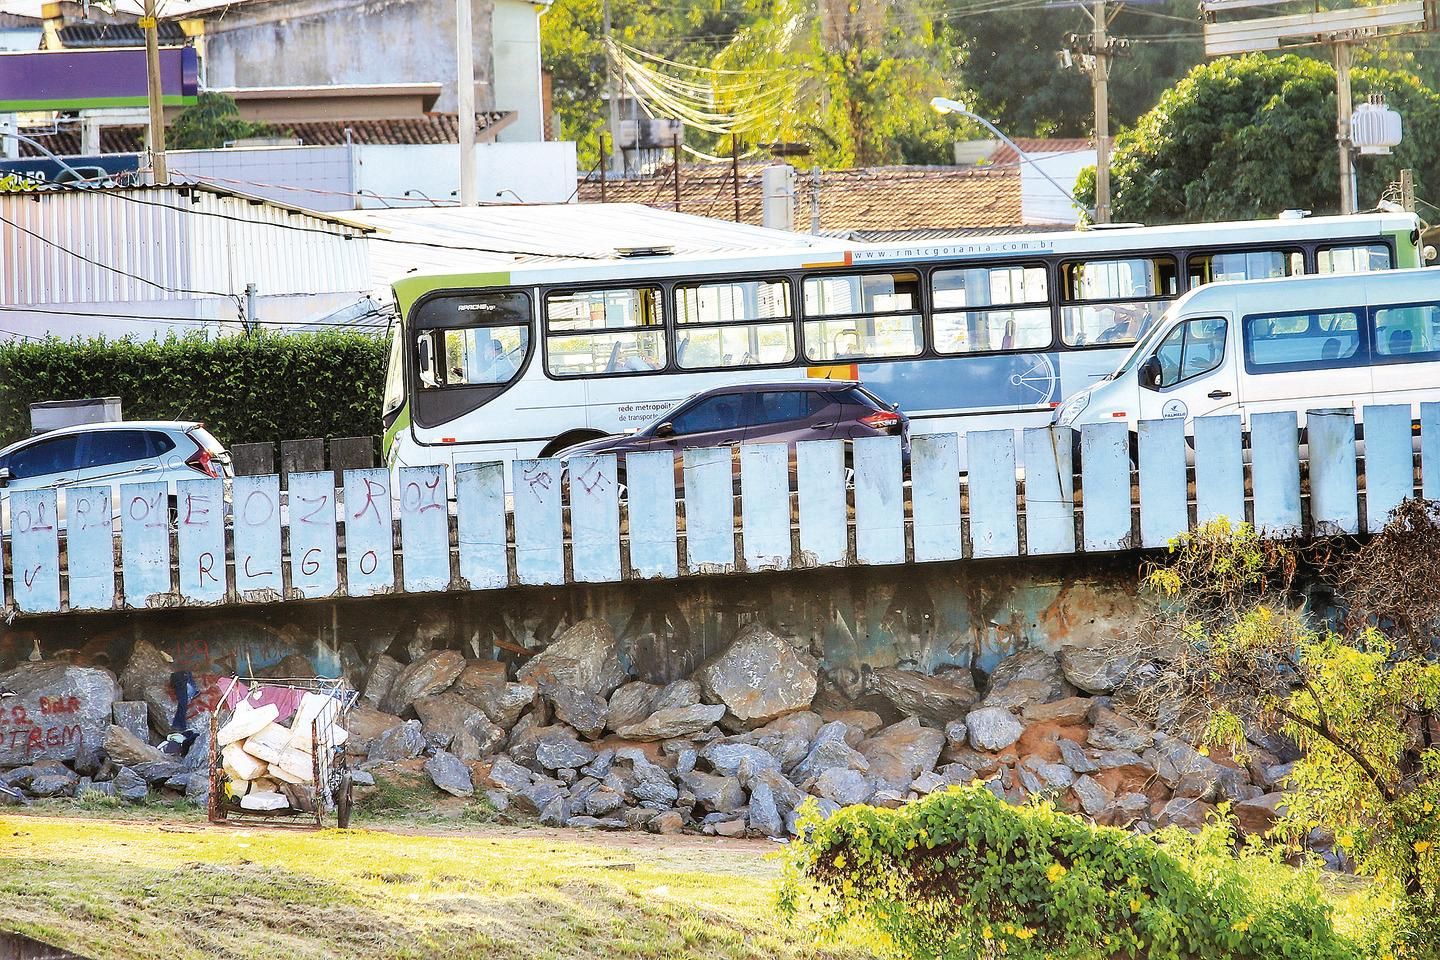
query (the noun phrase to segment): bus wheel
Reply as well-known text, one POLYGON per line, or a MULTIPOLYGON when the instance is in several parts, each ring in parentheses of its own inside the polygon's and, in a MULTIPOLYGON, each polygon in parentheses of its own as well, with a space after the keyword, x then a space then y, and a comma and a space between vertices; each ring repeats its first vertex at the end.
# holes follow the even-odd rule
POLYGON ((553 456, 562 450, 572 445, 600 438, 607 435, 599 431, 583 429, 577 429, 562 434, 556 437, 545 446, 540 453, 540 458, 547 458, 553 456))

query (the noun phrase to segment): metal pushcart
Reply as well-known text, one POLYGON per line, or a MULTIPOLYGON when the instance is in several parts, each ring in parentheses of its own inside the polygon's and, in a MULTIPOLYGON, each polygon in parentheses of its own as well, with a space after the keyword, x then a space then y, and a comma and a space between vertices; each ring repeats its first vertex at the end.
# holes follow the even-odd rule
POLYGON ((277 679, 239 676, 221 682, 222 694, 210 717, 210 786, 208 810, 210 822, 313 818, 315 827, 324 827, 327 814, 333 814, 337 827, 348 827, 352 808, 352 786, 348 755, 344 747, 349 712, 359 695, 341 679, 277 679), (265 810, 246 808, 228 788, 232 779, 226 771, 218 736, 243 702, 256 709, 273 703, 277 708, 276 724, 291 729, 288 749, 301 749, 309 743, 309 781, 278 783, 289 802, 284 808, 265 810))

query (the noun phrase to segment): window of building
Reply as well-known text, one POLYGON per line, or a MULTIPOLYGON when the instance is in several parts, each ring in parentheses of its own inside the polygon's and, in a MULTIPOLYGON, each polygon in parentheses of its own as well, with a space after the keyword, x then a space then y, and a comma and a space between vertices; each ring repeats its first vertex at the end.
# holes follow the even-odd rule
POLYGON ((790 282, 780 279, 676 286, 675 292, 677 331, 676 358, 679 366, 686 369, 785 364, 795 358, 795 331, 791 321, 790 282))
POLYGON ((916 356, 923 351, 918 273, 906 271, 890 273, 806 278, 804 282, 805 354, 810 361, 829 362, 882 357, 916 356))
POLYGON ((578 376, 660 370, 666 365, 662 300, 659 287, 632 288, 554 293, 546 297, 547 369, 554 376, 578 376))
POLYGON ((1048 347, 1052 340, 1046 273, 1044 265, 1018 265, 936 271, 932 276, 932 334, 937 352, 951 354, 1005 350, 1024 350, 1048 347))
POLYGON ((1360 359, 1359 313, 1351 309, 1331 312, 1249 316, 1243 320, 1246 368, 1252 372, 1273 372, 1348 366, 1360 359))
POLYGON ((1120 345, 1136 342, 1163 313, 1165 301, 1178 295, 1178 266, 1173 256, 1064 262, 1061 266, 1062 290, 1061 329, 1063 341, 1069 346, 1120 345))

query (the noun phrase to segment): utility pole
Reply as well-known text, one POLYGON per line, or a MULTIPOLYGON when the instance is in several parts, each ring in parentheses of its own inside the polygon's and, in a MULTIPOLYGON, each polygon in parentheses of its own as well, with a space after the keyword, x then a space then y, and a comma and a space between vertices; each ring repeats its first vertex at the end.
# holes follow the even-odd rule
POLYGON ((612 168, 617 176, 624 176, 624 154, 619 142, 619 89, 617 68, 613 61, 610 44, 612 30, 610 0, 603 0, 602 13, 607 62, 606 67, 608 103, 608 118, 612 157, 612 168))
POLYGON ((734 212, 734 222, 741 223, 741 207, 739 173, 739 135, 732 130, 731 134, 732 142, 732 169, 734 212))
POLYGON ((1413 169, 1408 168, 1400 170, 1400 187, 1401 205, 1404 210, 1412 213, 1416 211, 1415 203, 1413 169))
POLYGON ((1350 76, 1351 60, 1351 49, 1347 42, 1337 39, 1334 45, 1334 51, 1337 74, 1337 136, 1339 155, 1340 193, 1340 213, 1345 214, 1355 213, 1357 209, 1354 176, 1354 164, 1350 127, 1353 108, 1350 76))
POLYGON ((463 206, 474 206, 476 202, 475 151, 476 128, 475 111, 475 89, 473 55, 473 33, 471 0, 456 0, 457 92, 459 123, 459 151, 460 155, 459 186, 460 201, 463 206))
POLYGON ((1095 0, 1093 7, 1094 28, 1092 81, 1094 94, 1095 132, 1097 157, 1096 172, 1096 222, 1100 224, 1111 223, 1108 104, 1108 78, 1110 63, 1109 44, 1104 0, 1095 0))
POLYGON ((153 180, 157 183, 168 183, 168 168, 166 157, 163 94, 159 57, 157 9, 157 0, 144 0, 144 14, 140 22, 145 34, 149 120, 148 143, 151 154, 153 180))
POLYGON ((257 311, 257 299, 258 289, 256 283, 247 283, 244 291, 245 301, 244 315, 245 319, 243 326, 246 336, 251 335, 255 332, 258 320, 257 311))
POLYGON ((813 165, 811 172, 810 211, 811 227, 809 232, 813 235, 819 235, 821 230, 821 169, 819 165, 813 165))

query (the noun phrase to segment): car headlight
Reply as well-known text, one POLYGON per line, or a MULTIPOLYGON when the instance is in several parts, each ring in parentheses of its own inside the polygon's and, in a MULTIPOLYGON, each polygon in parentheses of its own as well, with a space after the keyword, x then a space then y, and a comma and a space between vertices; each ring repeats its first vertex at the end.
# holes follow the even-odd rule
POLYGON ((1057 412, 1056 423, 1060 426, 1068 427, 1072 425, 1082 412, 1087 408, 1090 401, 1090 391, 1086 389, 1063 403, 1057 412))

